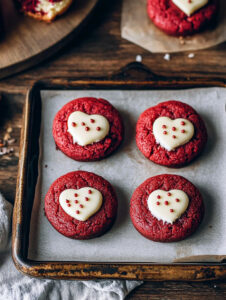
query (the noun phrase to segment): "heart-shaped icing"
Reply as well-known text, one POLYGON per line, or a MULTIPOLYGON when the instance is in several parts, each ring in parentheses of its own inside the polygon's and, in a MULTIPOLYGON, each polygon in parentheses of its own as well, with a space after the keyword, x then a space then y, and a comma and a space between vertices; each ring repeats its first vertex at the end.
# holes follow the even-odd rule
POLYGON ((208 2, 208 0, 172 0, 175 5, 187 15, 189 16, 193 14, 196 11, 207 4, 208 2))
POLYGON ((174 189, 169 191, 157 190, 153 191, 149 196, 147 201, 148 207, 153 216, 157 218, 158 220, 162 220, 164 222, 171 223, 171 224, 177 219, 185 212, 187 208, 189 203, 189 199, 187 194, 181 190, 174 189))
POLYGON ((77 143, 81 146, 85 146, 92 143, 100 141, 106 137, 109 131, 110 127, 109 123, 107 119, 101 115, 93 114, 95 115, 89 115, 83 112, 79 111, 74 111, 76 112, 71 113, 68 119, 68 132, 72 135, 73 139, 73 143, 77 143))
POLYGON ((157 144, 158 142, 161 146, 169 151, 175 150, 176 148, 185 144, 190 141, 194 134, 194 127, 192 123, 188 120, 186 119, 180 118, 173 120, 167 117, 160 117, 155 120, 155 121, 153 125, 153 133, 155 137, 157 144))
POLYGON ((102 194, 97 190, 94 188, 89 187, 85 187, 77 190, 75 189, 67 189, 62 192, 59 197, 59 202, 64 211, 69 215, 74 218, 80 221, 85 221, 88 219, 97 212, 100 208, 102 204, 103 200, 102 194))

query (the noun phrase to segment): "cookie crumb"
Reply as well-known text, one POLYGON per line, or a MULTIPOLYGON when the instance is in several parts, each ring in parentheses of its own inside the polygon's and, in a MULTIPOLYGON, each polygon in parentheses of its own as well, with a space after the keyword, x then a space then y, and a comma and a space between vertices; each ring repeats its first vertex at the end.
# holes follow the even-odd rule
POLYGON ((185 41, 183 37, 181 35, 179 38, 179 43, 182 45, 186 44, 185 43, 185 41))
POLYGON ((136 58, 136 62, 142 62, 142 56, 141 55, 137 55, 136 58))
POLYGON ((170 58, 170 54, 166 53, 163 58, 167 61, 170 61, 171 57, 170 58))
POLYGON ((189 55, 188 53, 188 58, 194 58, 195 56, 195 54, 194 53, 190 53, 189 55))
POLYGON ((16 139, 14 138, 12 138, 7 141, 9 145, 10 145, 16 142, 16 139))
MULTIPOLYGON (((10 127, 8 127, 5 131, 3 138, 0 138, 0 156, 1 156, 13 153, 14 152, 14 148, 9 146, 16 142, 16 140, 15 138, 11 138, 10 133, 14 130, 10 127)), ((8 159, 7 157, 4 158, 8 159)))
POLYGON ((3 138, 4 141, 8 141, 11 137, 9 133, 8 132, 6 133, 5 134, 3 138))

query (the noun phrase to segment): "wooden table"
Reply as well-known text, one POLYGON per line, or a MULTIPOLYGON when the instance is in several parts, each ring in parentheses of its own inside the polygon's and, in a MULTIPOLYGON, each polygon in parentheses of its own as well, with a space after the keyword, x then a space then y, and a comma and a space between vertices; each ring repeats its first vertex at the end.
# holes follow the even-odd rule
MULTIPOLYGON (((0 189, 11 202, 14 201, 19 150, 19 140, 21 125, 23 103, 27 88, 31 86, 34 81, 54 77, 69 77, 73 78, 88 77, 97 77, 108 76, 116 72, 127 64, 133 62, 138 54, 142 55, 143 61, 141 62, 158 75, 184 77, 188 78, 195 77, 213 77, 226 78, 226 62, 225 58, 226 50, 226 43, 210 49, 196 52, 193 59, 188 59, 188 53, 177 53, 172 55, 170 61, 165 61, 162 54, 152 54, 141 48, 126 41, 121 39, 120 34, 120 24, 121 0, 116 0, 111 3, 108 1, 100 6, 90 24, 73 42, 62 50, 54 57, 36 67, 22 73, 0 81, 0 91, 3 91, 3 99, 0 108, 0 139, 5 134, 7 128, 12 128, 11 137, 16 138, 16 142, 12 146, 14 149, 14 153, 0 157, 0 189)), ((226 282, 219 282, 192 283, 182 282, 146 282, 130 294, 127 299, 207 299, 226 299, 226 282)))

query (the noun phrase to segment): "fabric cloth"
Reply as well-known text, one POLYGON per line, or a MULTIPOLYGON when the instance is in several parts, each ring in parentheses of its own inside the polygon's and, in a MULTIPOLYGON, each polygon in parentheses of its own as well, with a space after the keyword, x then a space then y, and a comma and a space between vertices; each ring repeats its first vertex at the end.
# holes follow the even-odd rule
POLYGON ((11 257, 10 242, 9 243, 12 209, 12 205, 4 199, 4 198, 0 193, 0 300, 61 300, 105 300, 113 300, 124 299, 126 295, 137 286, 138 286, 143 282, 139 281, 113 280, 74 281, 58 280, 48 280, 32 278, 24 275, 17 270, 14 265, 11 257))

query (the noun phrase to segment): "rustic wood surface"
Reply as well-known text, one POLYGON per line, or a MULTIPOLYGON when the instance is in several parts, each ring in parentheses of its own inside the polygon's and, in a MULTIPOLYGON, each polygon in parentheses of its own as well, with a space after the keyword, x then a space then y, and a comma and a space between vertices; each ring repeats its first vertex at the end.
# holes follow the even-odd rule
MULTIPOLYGON (((0 90, 3 91, 3 99, 0 103, 0 137, 3 137, 8 129, 12 127, 11 137, 16 139, 16 143, 11 146, 14 148, 14 153, 6 155, 0 157, 0 189, 12 203, 15 195, 16 180, 18 159, 19 139, 21 124, 22 111, 26 90, 35 80, 53 77, 69 77, 73 78, 106 76, 118 71, 118 69, 135 60, 136 55, 140 54, 143 58, 143 63, 154 72, 160 75, 169 76, 188 77, 215 77, 226 78, 226 61, 225 59, 226 43, 210 49, 195 52, 195 56, 192 60, 187 57, 188 53, 181 53, 173 54, 170 61, 165 61, 162 54, 152 54, 143 49, 120 38, 120 22, 121 0, 116 0, 111 2, 107 1, 99 7, 91 21, 91 25, 87 27, 74 41, 49 60, 32 69, 7 79, 0 81, 0 90)), ((187 283, 169 282, 155 283, 157 282, 146 282, 130 294, 126 299, 222 299, 226 299, 226 282, 187 283)))
POLYGON ((12 0, 8 0, 1 4, 4 28, 4 36, 0 42, 0 78, 13 74, 16 72, 21 71, 28 66, 32 66, 38 62, 48 57, 64 46, 67 40, 71 38, 71 33, 72 31, 74 36, 80 29, 94 8, 98 1, 99 0, 89 0, 85 1, 81 0, 77 0, 70 8, 64 15, 49 24, 45 22, 38 22, 32 18, 25 16, 17 10, 12 0))

